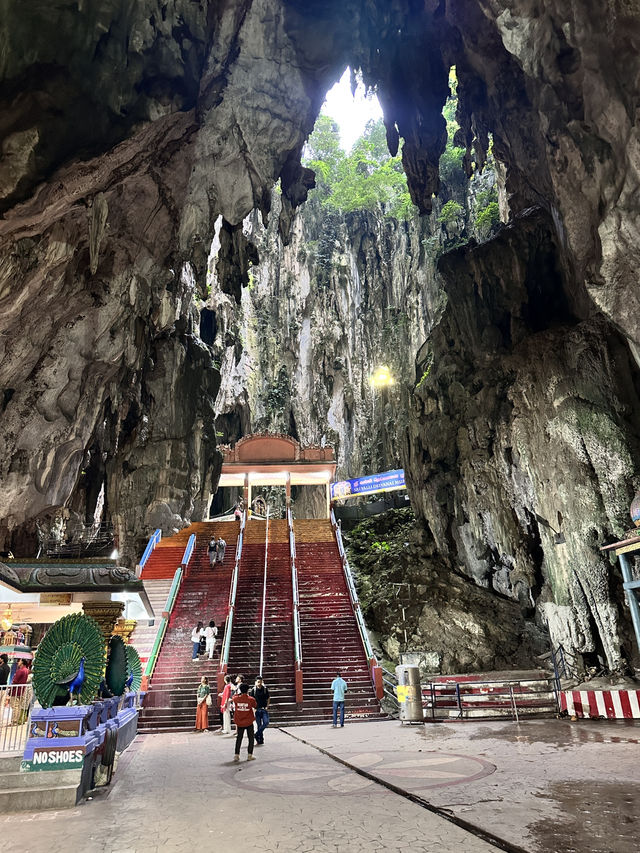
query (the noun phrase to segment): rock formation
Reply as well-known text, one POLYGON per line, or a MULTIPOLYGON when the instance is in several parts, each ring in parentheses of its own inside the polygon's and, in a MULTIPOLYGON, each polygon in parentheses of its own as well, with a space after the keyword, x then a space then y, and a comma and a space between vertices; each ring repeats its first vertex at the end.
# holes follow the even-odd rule
MULTIPOLYGON (((440 263, 447 302, 439 319, 428 312, 440 304, 437 289, 428 295, 419 270, 408 276, 417 332, 430 335, 419 361, 407 443, 412 502, 446 564, 538 611, 577 649, 598 651, 611 667, 624 666, 634 653, 616 573, 596 552, 603 535, 623 531, 626 504, 637 482, 638 226, 638 79, 640 14, 631 3, 512 0, 201 0, 53 3, 5 3, 2 14, 0 205, 0 389, 0 530, 6 546, 32 540, 36 519, 70 502, 90 519, 102 484, 106 483, 105 515, 115 521, 122 551, 132 561, 142 538, 156 526, 171 528, 201 513, 219 464, 213 424, 220 368, 199 336, 210 248, 218 219, 217 287, 238 301, 259 255, 242 222, 254 210, 268 221, 273 185, 280 180, 279 232, 294 247, 301 239, 294 215, 314 180, 299 158, 326 91, 347 65, 359 68, 382 102, 391 151, 404 139, 402 155, 413 199, 422 213, 430 212, 446 137, 442 110, 452 64, 458 75, 460 143, 467 147, 467 166, 484 161, 491 139, 504 182, 509 228, 489 245, 458 250, 440 263), (567 543, 555 546, 548 532, 561 526, 567 543)), ((341 453, 357 453, 348 424, 359 416, 336 409, 340 383, 359 381, 369 367, 337 362, 352 344, 326 317, 326 378, 317 389, 296 388, 343 429, 341 453)), ((339 315, 355 325, 353 341, 371 324, 347 306, 339 315)), ((308 323, 337 289, 334 284, 309 303, 308 323)), ((296 432, 314 431, 301 406, 291 409, 296 432)), ((275 405, 279 405, 280 364, 270 366, 275 405)), ((385 458, 383 448, 362 448, 361 459, 385 458)), ((234 430, 247 417, 233 402, 234 430)), ((283 304, 279 315, 291 325, 295 319, 283 304)), ((361 245, 356 251, 371 258, 376 247, 361 245)), ((273 414, 266 409, 255 416, 268 425, 273 414)), ((396 308, 395 296, 379 303, 396 308)))

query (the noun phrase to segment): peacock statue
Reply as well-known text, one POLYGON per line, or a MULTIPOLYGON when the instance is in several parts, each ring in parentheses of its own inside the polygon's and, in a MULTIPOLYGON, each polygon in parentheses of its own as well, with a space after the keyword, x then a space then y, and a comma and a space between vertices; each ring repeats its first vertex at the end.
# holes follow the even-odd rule
POLYGON ((74 697, 79 704, 89 704, 94 698, 102 677, 105 659, 104 639, 100 628, 96 621, 87 615, 77 613, 62 618, 52 625, 38 647, 33 668, 33 685, 36 696, 43 708, 75 701, 74 697))
POLYGON ((139 655, 134 646, 126 645, 126 655, 129 674, 124 686, 129 690, 136 692, 140 689, 142 681, 142 667, 139 655))
POLYGON ((108 687, 114 696, 120 696, 124 693, 125 685, 128 675, 126 648, 121 636, 117 635, 113 635, 109 640, 108 651, 108 659, 105 676, 105 680, 108 687))

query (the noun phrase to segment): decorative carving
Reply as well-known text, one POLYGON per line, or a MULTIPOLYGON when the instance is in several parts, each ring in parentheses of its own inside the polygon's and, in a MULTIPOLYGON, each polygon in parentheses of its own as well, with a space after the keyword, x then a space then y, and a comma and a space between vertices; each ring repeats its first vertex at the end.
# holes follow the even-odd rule
POLYGON ((128 644, 131 636, 137 624, 136 620, 120 618, 116 623, 113 633, 121 637, 124 643, 128 644))
POLYGON ((10 566, 0 562, 0 580, 10 586, 23 592, 37 592, 44 590, 103 588, 114 586, 120 587, 132 585, 139 586, 134 570, 113 564, 88 565, 84 563, 40 563, 33 562, 14 563, 10 566))
POLYGON ((51 586, 71 586, 81 584, 88 584, 99 586, 118 584, 134 579, 135 575, 134 571, 125 567, 113 566, 90 567, 67 565, 58 566, 54 564, 50 564, 33 569, 28 577, 27 582, 32 585, 51 586))
POLYGON ((85 613, 93 618, 99 625, 105 640, 106 645, 114 632, 114 627, 124 608, 124 602, 110 602, 84 602, 82 606, 85 613))

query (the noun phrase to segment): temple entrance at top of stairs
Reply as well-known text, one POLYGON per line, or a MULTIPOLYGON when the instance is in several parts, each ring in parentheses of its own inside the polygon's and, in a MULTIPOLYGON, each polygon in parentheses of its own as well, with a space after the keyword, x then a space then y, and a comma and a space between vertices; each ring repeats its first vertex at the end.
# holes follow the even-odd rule
POLYGON ((289 436, 265 434, 252 434, 241 439, 232 446, 221 446, 224 459, 218 489, 226 491, 221 501, 213 502, 217 509, 228 510, 233 511, 236 496, 242 495, 244 507, 253 510, 256 498, 261 497, 265 504, 269 503, 270 492, 280 497, 284 488, 284 502, 279 512, 284 515, 292 506, 292 489, 295 489, 295 499, 305 517, 313 516, 327 518, 330 514, 330 484, 335 476, 336 465, 333 447, 314 445, 304 446, 289 436), (310 500, 309 493, 315 493, 310 500), (318 492, 322 496, 318 501, 318 492))

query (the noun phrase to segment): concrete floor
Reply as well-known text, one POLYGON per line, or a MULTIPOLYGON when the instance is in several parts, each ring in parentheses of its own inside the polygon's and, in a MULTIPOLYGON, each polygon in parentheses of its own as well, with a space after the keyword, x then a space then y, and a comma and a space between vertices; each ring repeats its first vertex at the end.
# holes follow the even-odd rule
POLYGON ((515 723, 464 722, 403 726, 396 722, 351 723, 340 729, 318 726, 266 731, 266 746, 256 748, 257 761, 247 764, 245 749, 240 764, 233 763, 234 739, 208 733, 140 736, 124 755, 112 786, 71 811, 22 814, 0 816, 0 835, 4 849, 18 849, 24 853, 125 853, 194 853, 197 849, 217 851, 236 847, 244 852, 282 853, 399 851, 485 853, 499 849, 537 853, 635 853, 640 847, 640 727, 616 723, 540 720, 515 723), (397 788, 409 796, 392 791, 376 780, 397 788))

